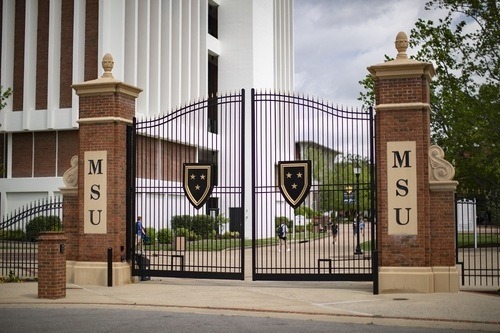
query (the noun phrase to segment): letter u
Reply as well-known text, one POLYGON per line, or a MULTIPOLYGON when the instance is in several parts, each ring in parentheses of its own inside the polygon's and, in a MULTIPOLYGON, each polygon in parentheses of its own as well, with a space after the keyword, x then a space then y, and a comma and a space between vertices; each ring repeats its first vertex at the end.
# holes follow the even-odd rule
POLYGON ((90 216, 90 221, 92 225, 99 225, 101 222, 101 216, 102 210, 98 210, 98 222, 94 222, 94 210, 89 210, 90 216))
POLYGON ((409 215, 411 208, 406 208, 407 214, 406 222, 401 222, 401 218, 400 213, 402 208, 395 208, 396 214, 396 223, 400 225, 407 225, 409 222, 409 215))

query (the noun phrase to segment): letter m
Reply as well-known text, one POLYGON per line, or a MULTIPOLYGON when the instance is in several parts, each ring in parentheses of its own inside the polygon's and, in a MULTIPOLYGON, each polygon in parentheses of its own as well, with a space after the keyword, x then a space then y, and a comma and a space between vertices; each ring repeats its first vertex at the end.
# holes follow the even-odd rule
POLYGON ((89 160, 89 175, 92 174, 102 174, 102 164, 103 159, 99 159, 98 158, 97 163, 93 160, 89 160))
POLYGON ((410 155, 409 155, 411 151, 408 150, 403 153, 403 155, 402 157, 399 151, 392 151, 394 157, 394 161, 393 168, 399 168, 403 167, 407 168, 411 167, 410 164, 410 155))

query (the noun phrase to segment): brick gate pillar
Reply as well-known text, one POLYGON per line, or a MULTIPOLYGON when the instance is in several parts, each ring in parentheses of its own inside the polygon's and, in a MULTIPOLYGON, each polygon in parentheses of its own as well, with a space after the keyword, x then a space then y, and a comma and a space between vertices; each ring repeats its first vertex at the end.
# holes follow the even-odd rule
POLYGON ((69 174, 64 177, 74 181, 65 182, 68 187, 61 190, 64 196, 64 212, 68 222, 65 232, 68 238, 68 248, 67 277, 69 283, 107 285, 108 251, 112 251, 113 286, 131 282, 131 270, 128 263, 121 261, 125 254, 126 240, 126 162, 127 127, 132 123, 135 112, 135 101, 141 89, 114 79, 112 74, 113 60, 110 54, 106 54, 102 62, 104 73, 101 78, 73 85, 79 100, 79 149, 77 158, 72 159, 72 168, 68 170, 69 174), (66 215, 67 208, 70 212, 71 216, 66 215))
POLYGON ((408 43, 406 35, 401 32, 397 35, 395 44, 399 54, 395 60, 372 66, 368 68, 375 81, 376 115, 377 215, 377 232, 379 256, 379 292, 458 292, 458 272, 454 263, 454 191, 458 182, 453 181, 453 167, 445 160, 439 147, 430 147, 430 82, 435 72, 432 64, 409 59, 406 54, 408 43))

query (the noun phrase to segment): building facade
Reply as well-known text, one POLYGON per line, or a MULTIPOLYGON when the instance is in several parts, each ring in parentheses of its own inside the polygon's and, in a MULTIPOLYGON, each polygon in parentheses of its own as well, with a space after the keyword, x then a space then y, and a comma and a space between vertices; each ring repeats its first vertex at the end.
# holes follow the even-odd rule
POLYGON ((153 117, 171 112, 180 106, 213 94, 242 89, 263 88, 293 90, 293 0, 199 0, 195 1, 177 0, 0 0, 1 52, 0 81, 3 89, 12 88, 13 93, 0 113, 0 216, 8 213, 29 202, 58 194, 63 184, 62 177, 78 147, 78 98, 72 88, 73 84, 99 78, 101 69, 100 63, 104 54, 111 53, 114 59, 114 78, 144 89, 137 100, 136 118, 153 117))

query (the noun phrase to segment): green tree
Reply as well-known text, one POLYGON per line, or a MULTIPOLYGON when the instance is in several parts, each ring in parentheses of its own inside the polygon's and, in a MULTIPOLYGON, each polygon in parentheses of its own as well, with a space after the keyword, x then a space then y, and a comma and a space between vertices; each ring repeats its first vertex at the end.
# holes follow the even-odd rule
POLYGON ((331 157, 325 158, 324 153, 318 152, 317 157, 312 159, 313 169, 313 178, 315 174, 314 169, 322 171, 317 174, 316 179, 320 185, 318 190, 319 198, 319 211, 347 211, 356 209, 355 201, 345 201, 344 192, 352 192, 355 199, 359 194, 359 205, 361 211, 369 209, 368 204, 369 200, 369 186, 370 164, 367 158, 356 155, 337 155, 333 160, 331 157), (362 170, 359 179, 360 188, 359 193, 355 193, 357 184, 356 177, 353 170, 356 165, 362 170))
MULTIPOLYGON (((500 63, 500 18, 498 8, 499 2, 495 0, 432 0, 425 4, 425 10, 442 10, 446 14, 436 22, 419 19, 412 30, 410 37, 410 46, 419 50, 415 56, 418 60, 435 63, 436 75, 431 84, 431 141, 443 148, 446 154, 446 158, 454 164, 456 171, 455 177, 462 187, 483 187, 496 188, 500 187, 500 92, 499 85, 500 63)), ((366 104, 373 104, 373 80, 369 77, 359 82, 366 88, 359 99, 366 104)))
MULTIPOLYGON (((0 86, 0 112, 6 105, 6 101, 12 94, 12 89, 10 88, 4 91, 2 86, 0 86)), ((5 170, 3 164, 4 163, 0 163, 0 177, 4 177, 5 173, 5 170)), ((1 153, 1 148, 0 151, 1 153)), ((1 123, 0 125, 1 127, 1 123)))
POLYGON ((421 48, 416 55, 417 59, 434 62, 436 66, 436 78, 432 83, 431 103, 432 107, 432 141, 444 149, 448 159, 454 163, 456 170, 456 179, 465 187, 500 187, 500 88, 499 84, 500 70, 500 18, 498 8, 499 2, 495 0, 480 1, 476 0, 432 0, 425 5, 427 10, 442 9, 446 10, 446 16, 436 22, 419 19, 411 33, 410 46, 421 48))
POLYGON ((12 94, 12 90, 11 88, 7 88, 4 92, 3 90, 3 86, 0 86, 0 110, 2 110, 6 105, 6 101, 12 94))
POLYGON ((47 231, 58 231, 62 230, 62 224, 59 217, 54 215, 52 216, 40 216, 36 217, 29 221, 26 227, 26 239, 30 242, 36 242, 40 232, 47 231))

